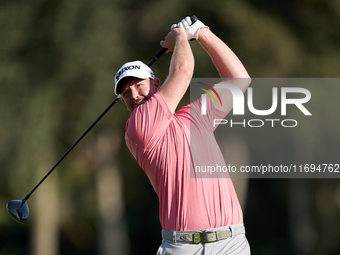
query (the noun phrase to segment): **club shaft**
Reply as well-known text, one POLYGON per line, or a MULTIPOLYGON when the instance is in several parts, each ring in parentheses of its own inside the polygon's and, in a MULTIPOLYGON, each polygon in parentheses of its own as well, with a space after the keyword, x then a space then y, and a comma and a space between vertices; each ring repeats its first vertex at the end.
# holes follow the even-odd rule
POLYGON ((147 65, 150 67, 153 63, 159 59, 167 50, 167 48, 162 48, 153 58, 147 65))
POLYGON ((103 112, 88 128, 78 139, 65 153, 51 169, 43 178, 33 189, 33 190, 22 200, 27 201, 31 195, 40 185, 52 172, 62 161, 74 148, 86 135, 99 121, 112 107, 119 99, 122 96, 118 95, 115 100, 114 99, 111 103, 103 112))
MULTIPOLYGON (((103 112, 89 127, 78 139, 65 153, 51 169, 42 179, 32 190, 23 200, 23 201, 27 201, 32 194, 41 184, 53 171, 62 161, 74 148, 86 135, 99 121, 112 107, 121 97, 121 95, 118 95, 111 103, 103 112)), ((162 48, 153 58, 147 65, 150 67, 153 63, 159 59, 167 50, 166 48, 162 48)))

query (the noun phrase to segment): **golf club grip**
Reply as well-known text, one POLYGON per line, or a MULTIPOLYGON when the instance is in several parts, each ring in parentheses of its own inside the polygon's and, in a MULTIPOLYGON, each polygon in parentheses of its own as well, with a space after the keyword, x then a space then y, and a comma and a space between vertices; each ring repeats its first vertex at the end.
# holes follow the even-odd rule
POLYGON ((193 15, 191 17, 192 24, 193 24, 198 20, 197 16, 193 15))
MULTIPOLYGON (((147 65, 150 67, 153 63, 159 59, 167 50, 167 48, 162 48, 153 58, 147 65)), ((193 25, 198 19, 195 15, 194 15, 193 14, 190 18, 192 22, 193 25)), ((194 40, 196 39, 192 39, 189 41, 194 40)))

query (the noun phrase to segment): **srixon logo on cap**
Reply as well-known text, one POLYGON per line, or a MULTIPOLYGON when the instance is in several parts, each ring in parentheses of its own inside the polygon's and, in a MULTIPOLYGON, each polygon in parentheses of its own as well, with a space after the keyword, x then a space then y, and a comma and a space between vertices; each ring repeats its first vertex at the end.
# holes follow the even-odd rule
POLYGON ((126 66, 122 68, 121 69, 117 74, 116 76, 116 80, 118 80, 123 73, 129 70, 138 69, 142 68, 141 67, 140 65, 129 65, 131 66, 126 66))

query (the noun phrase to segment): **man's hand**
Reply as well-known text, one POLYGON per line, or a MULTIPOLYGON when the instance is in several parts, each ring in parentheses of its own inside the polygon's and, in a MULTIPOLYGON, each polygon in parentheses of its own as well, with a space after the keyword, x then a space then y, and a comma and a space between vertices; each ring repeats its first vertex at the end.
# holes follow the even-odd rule
POLYGON ((205 27, 208 28, 208 26, 204 25, 201 21, 197 20, 196 22, 192 23, 192 21, 190 17, 187 17, 177 24, 173 24, 171 28, 172 29, 177 28, 181 28, 185 30, 186 31, 188 40, 192 40, 193 39, 197 40, 198 38, 198 34, 200 29, 205 27))
POLYGON ((182 29, 181 29, 177 28, 179 29, 174 29, 170 31, 163 41, 160 42, 160 45, 164 48, 168 48, 167 53, 169 52, 173 52, 177 41, 182 38, 185 38, 186 36, 186 32, 182 29))

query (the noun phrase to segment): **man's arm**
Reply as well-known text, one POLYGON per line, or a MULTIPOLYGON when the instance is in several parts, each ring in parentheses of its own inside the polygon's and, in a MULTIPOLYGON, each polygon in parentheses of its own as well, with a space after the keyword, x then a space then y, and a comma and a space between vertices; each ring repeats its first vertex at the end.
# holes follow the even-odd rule
POLYGON ((159 90, 159 92, 162 96, 169 107, 172 113, 174 113, 180 101, 184 95, 190 83, 193 74, 194 66, 194 59, 192 51, 185 30, 180 28, 175 28, 166 36, 164 41, 161 41, 161 46, 165 48, 169 48, 167 52, 173 52, 170 64, 169 74, 166 80, 159 90))
MULTIPOLYGON (((234 85, 240 88, 244 93, 249 85, 251 81, 250 77, 242 63, 229 47, 220 39, 212 32, 207 28, 201 28, 198 35, 198 41, 210 56, 217 69, 218 70, 223 81, 221 83, 234 85)), ((223 106, 218 104, 216 108, 224 112, 229 112, 232 108, 232 95, 228 89, 216 89, 221 97, 222 99, 223 106)))

